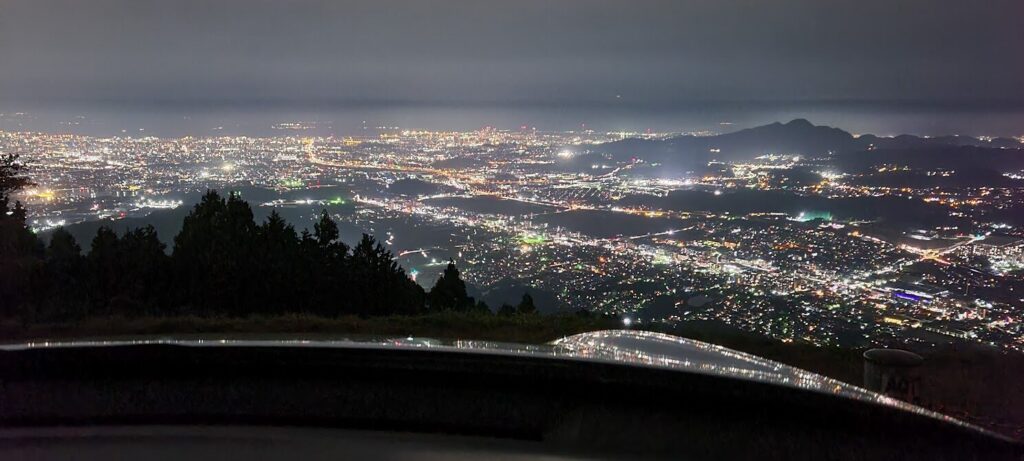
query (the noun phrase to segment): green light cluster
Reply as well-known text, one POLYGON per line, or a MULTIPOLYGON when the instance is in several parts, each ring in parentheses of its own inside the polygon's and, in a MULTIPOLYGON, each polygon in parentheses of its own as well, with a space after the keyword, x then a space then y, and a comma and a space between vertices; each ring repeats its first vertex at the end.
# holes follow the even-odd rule
POLYGON ((538 245, 546 243, 548 240, 545 236, 538 234, 526 234, 520 237, 521 242, 527 245, 538 245))

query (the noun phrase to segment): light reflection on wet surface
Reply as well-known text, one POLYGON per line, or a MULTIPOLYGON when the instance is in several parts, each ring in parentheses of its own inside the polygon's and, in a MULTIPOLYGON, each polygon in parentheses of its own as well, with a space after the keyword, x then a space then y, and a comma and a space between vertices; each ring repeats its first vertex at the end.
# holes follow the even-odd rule
POLYGON ((707 343, 654 332, 626 330, 608 330, 580 334, 560 339, 544 345, 534 345, 468 340, 447 341, 421 337, 361 337, 326 339, 207 339, 161 338, 76 341, 47 341, 0 345, 0 351, 54 348, 136 346, 141 345, 170 345, 188 347, 301 347, 355 349, 416 349, 481 354, 525 356, 540 358, 579 360, 649 367, 761 382, 818 392, 895 408, 923 415, 1002 438, 998 435, 942 414, 931 411, 833 379, 746 353, 707 343))

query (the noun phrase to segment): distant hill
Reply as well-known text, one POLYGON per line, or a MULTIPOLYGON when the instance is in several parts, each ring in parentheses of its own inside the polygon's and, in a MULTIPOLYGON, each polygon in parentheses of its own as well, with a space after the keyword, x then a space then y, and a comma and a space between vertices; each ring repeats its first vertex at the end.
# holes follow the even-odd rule
POLYGON ((803 119, 797 119, 784 124, 776 122, 771 124, 715 136, 700 137, 687 135, 663 140, 626 140, 609 143, 602 146, 603 151, 620 159, 635 157, 673 167, 685 167, 714 160, 732 161, 752 158, 767 153, 809 155, 823 154, 832 151, 857 150, 860 146, 856 138, 841 129, 814 125, 803 119))
POLYGON ((391 183, 388 187, 387 192, 392 194, 415 197, 416 196, 435 195, 445 193, 450 193, 458 191, 454 187, 428 182, 420 179, 406 178, 391 183))
MULTIPOLYGON (((157 210, 144 217, 134 217, 117 220, 107 219, 76 223, 64 227, 75 239, 83 249, 87 251, 99 228, 105 226, 110 228, 120 235, 129 230, 152 225, 157 232, 159 238, 168 248, 168 252, 173 243, 173 238, 181 229, 183 219, 191 210, 191 206, 183 206, 172 210, 157 210)), ((40 232, 39 238, 45 242, 49 242, 51 231, 40 232)))
POLYGON ((883 137, 867 134, 857 138, 860 148, 873 147, 879 149, 914 149, 938 147, 948 147, 969 146, 1002 149, 1010 148, 1017 149, 1024 148, 1020 141, 1012 138, 997 138, 987 141, 969 136, 952 135, 933 137, 920 137, 906 134, 893 137, 883 137))
POLYGON ((541 314, 548 314, 563 313, 568 312, 568 306, 553 293, 513 281, 504 281, 496 284, 478 295, 494 312, 503 304, 518 305, 524 293, 529 293, 541 314))
POLYGON ((930 175, 921 171, 904 171, 867 174, 846 180, 848 183, 873 187, 910 187, 919 188, 942 187, 951 188, 974 187, 1024 187, 1024 180, 1013 179, 1000 173, 994 169, 965 167, 956 169, 947 175, 930 175))
POLYGON ((936 145, 899 148, 892 148, 848 153, 837 157, 833 162, 845 171, 857 171, 885 164, 893 164, 915 168, 940 168, 954 170, 990 170, 1002 173, 1024 169, 1024 149, 1010 149, 968 145, 936 145))
POLYGON ((677 190, 663 197, 627 196, 619 202, 624 205, 643 206, 658 209, 680 211, 703 211, 721 213, 743 214, 757 212, 773 212, 784 213, 794 216, 802 212, 814 210, 827 211, 837 220, 879 220, 895 225, 934 226, 962 224, 959 218, 951 217, 945 207, 916 200, 908 200, 895 196, 834 198, 800 195, 782 191, 765 191, 743 190, 727 191, 720 195, 698 190, 677 190))
POLYGON ((921 137, 910 135, 902 135, 895 137, 881 137, 873 135, 854 136, 850 133, 838 128, 815 125, 804 119, 796 119, 786 123, 775 123, 714 136, 681 136, 663 140, 651 140, 629 139, 600 145, 596 150, 621 161, 636 157, 650 163, 659 163, 668 169, 691 170, 713 160, 728 161, 746 160, 765 154, 825 155, 830 152, 838 154, 874 150, 943 148, 950 147, 970 147, 992 149, 1024 148, 1020 142, 1011 138, 998 138, 988 141, 968 136, 921 137))

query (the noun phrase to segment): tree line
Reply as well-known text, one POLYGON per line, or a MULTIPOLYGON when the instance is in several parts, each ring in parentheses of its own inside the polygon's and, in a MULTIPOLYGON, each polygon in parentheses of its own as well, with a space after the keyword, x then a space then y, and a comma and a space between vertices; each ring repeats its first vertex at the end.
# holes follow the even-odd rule
MULTIPOLYGON (((208 191, 186 216, 169 252, 151 225, 119 234, 108 227, 100 227, 85 251, 65 229, 55 229, 46 245, 27 227, 25 210, 19 201, 10 205, 10 195, 31 183, 22 173, 16 156, 8 155, 0 160, 0 316, 31 322, 71 321, 91 316, 128 315, 238 315, 300 313, 331 317, 342 315, 410 315, 441 311, 491 313, 489 306, 470 297, 453 260, 428 293, 408 276, 389 250, 366 233, 353 247, 340 240, 338 226, 324 209, 311 231, 298 231, 274 210, 261 224, 255 221, 252 209, 236 192, 223 196, 214 190, 208 191)), ((503 305, 498 314, 535 313, 537 309, 528 293, 517 306, 503 305)))

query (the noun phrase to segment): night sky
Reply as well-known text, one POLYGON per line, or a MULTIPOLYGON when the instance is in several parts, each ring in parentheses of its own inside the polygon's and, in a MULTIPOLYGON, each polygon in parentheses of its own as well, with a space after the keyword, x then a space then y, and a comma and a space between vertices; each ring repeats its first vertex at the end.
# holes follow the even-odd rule
POLYGON ((325 105, 378 106, 618 108, 654 112, 710 102, 751 103, 905 104, 970 111, 1019 110, 1024 104, 1024 4, 1019 0, 903 0, 509 1, 494 1, 156 0, 3 0, 0 9, 0 104, 105 104, 137 106, 269 105, 298 106, 325 105))

